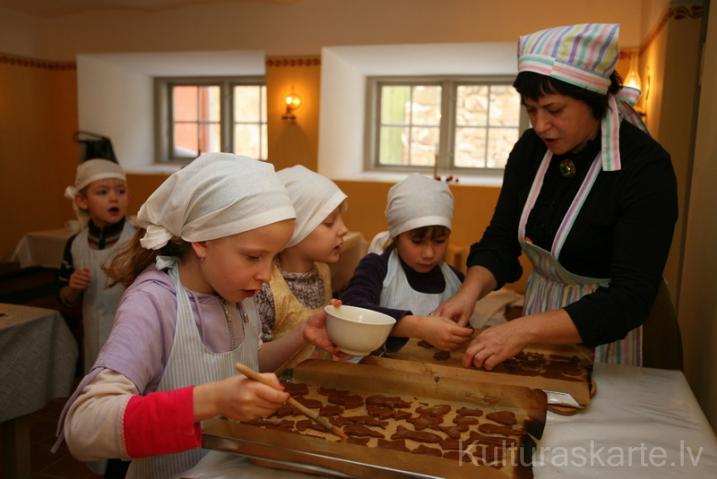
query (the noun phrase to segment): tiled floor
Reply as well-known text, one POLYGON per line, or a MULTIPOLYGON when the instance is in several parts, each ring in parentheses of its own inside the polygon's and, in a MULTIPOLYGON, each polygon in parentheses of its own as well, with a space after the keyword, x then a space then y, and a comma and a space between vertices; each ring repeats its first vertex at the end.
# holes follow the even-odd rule
MULTIPOLYGON (((50 449, 55 439, 55 431, 59 415, 64 404, 65 399, 58 399, 50 402, 45 408, 30 415, 31 462, 33 479, 86 479, 103 477, 91 473, 84 463, 79 462, 72 457, 64 444, 55 455, 51 453, 50 449)), ((0 479, 15 479, 5 477, 0 466, 0 479)))

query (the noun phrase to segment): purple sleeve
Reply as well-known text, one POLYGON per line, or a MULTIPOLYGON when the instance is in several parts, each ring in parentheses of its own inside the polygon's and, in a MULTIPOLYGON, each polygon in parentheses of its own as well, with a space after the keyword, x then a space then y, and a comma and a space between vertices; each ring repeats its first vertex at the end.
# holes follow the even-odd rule
POLYGON ((411 311, 388 308, 380 306, 380 298, 383 285, 383 281, 387 273, 388 254, 378 255, 371 252, 361 260, 341 297, 342 302, 347 305, 362 307, 386 314, 394 318, 398 321, 404 316, 412 314, 411 311))
POLYGON ((161 287, 150 286, 145 288, 131 288, 126 291, 122 298, 115 316, 115 322, 111 334, 102 350, 94 367, 109 368, 126 376, 134 383, 141 394, 154 390, 160 380, 172 346, 176 322, 176 300, 173 292, 161 287))

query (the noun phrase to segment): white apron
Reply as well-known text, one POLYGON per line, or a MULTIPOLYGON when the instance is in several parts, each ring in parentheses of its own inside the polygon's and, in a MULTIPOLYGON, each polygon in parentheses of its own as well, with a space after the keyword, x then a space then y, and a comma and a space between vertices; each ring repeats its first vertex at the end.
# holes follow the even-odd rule
MULTIPOLYGON (((555 236, 550 252, 526 240, 525 231, 527 221, 541 190, 544 178, 552 158, 552 153, 547 151, 537 172, 521 216, 518 234, 521 247, 533 265, 533 270, 528 280, 525 296, 524 314, 527 315, 559 309, 577 301, 584 296, 593 292, 599 287, 608 287, 610 278, 593 278, 574 274, 568 271, 559 263, 558 258, 565 241, 601 169, 600 153, 594 160, 555 236)), ((630 331, 624 339, 600 346, 595 349, 595 361, 642 366, 642 326, 630 331)))
POLYGON ((439 265, 445 280, 445 287, 443 293, 424 293, 416 291, 410 286, 402 266, 396 248, 390 254, 387 266, 387 273, 384 279, 380 299, 380 306, 395 309, 410 310, 415 316, 428 316, 443 302, 452 297, 461 288, 461 281, 452 269, 444 261, 439 265))
POLYGON ((120 298, 125 289, 123 285, 117 284, 108 289, 108 278, 101 268, 111 261, 121 246, 132 238, 134 234, 134 227, 126 219, 121 234, 117 242, 110 247, 100 250, 89 248, 88 237, 89 228, 84 228, 75 238, 72 244, 71 249, 73 264, 76 271, 82 268, 88 268, 90 273, 90 284, 83 294, 82 316, 83 330, 84 372, 88 373, 110 333, 120 298))
MULTIPOLYGON (((171 351, 162 377, 156 391, 167 391, 224 379, 236 374, 234 367, 236 362, 241 362, 258 371, 258 354, 261 326, 253 301, 247 301, 229 308, 232 321, 242 321, 243 338, 238 338, 239 346, 228 352, 214 353, 207 350, 200 337, 188 296, 179 279, 175 258, 160 257, 160 261, 170 261, 169 273, 175 283, 177 300, 177 323, 171 351), (246 325, 242 319, 238 309, 243 307, 246 314, 246 325)), ((209 451, 199 448, 178 453, 133 460, 126 475, 127 479, 157 479, 170 478, 193 467, 209 451)), ((223 322, 225 318, 216 319, 223 322)))

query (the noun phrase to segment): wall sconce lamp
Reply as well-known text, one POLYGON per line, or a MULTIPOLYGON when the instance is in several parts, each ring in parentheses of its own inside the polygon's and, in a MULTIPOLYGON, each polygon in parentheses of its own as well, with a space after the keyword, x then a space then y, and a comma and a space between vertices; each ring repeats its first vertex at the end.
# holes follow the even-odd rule
MULTIPOLYGON (((646 94, 642 96, 647 97, 647 91, 643 90, 643 86, 638 72, 637 63, 638 53, 636 52, 631 53, 630 66, 626 77, 623 83, 625 87, 635 90, 635 100, 636 102, 634 108, 637 113, 644 117, 645 116, 645 112, 637 106, 642 92, 646 94)), ((649 75, 648 77, 648 83, 649 81, 649 75)))
POLYGON ((284 99, 286 109, 284 114, 282 116, 282 120, 284 120, 292 122, 296 120, 296 115, 295 117, 294 111, 300 108, 302 101, 301 97, 297 93, 296 94, 292 86, 291 92, 286 95, 284 99))

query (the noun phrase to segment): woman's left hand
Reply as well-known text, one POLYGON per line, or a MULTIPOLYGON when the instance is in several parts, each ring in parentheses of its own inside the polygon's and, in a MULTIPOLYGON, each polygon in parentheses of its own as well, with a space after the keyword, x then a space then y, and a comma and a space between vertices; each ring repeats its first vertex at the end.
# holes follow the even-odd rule
MULTIPOLYGON (((326 327, 326 315, 322 308, 318 313, 309 318, 304 325, 303 332, 304 339, 314 345, 332 354, 333 359, 338 360, 346 360, 349 356, 339 350, 333 342, 329 339, 326 327)), ((337 307, 341 305, 341 300, 332 299, 331 304, 337 307)))
POLYGON ((496 326, 490 327, 481 332, 469 345, 463 358, 463 366, 481 368, 491 370, 497 365, 521 352, 531 341, 521 318, 496 326))

